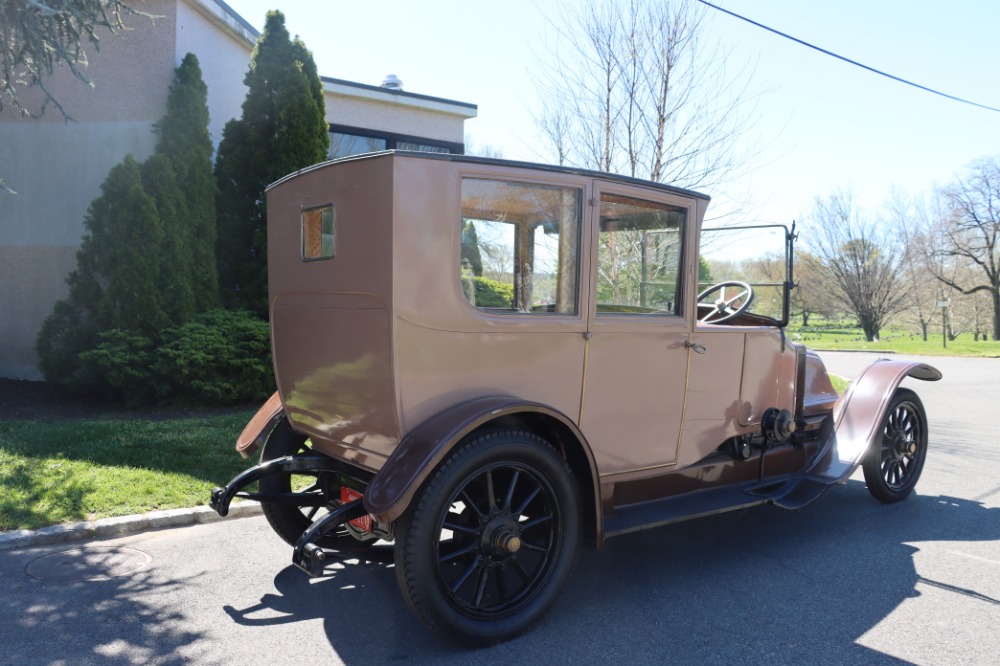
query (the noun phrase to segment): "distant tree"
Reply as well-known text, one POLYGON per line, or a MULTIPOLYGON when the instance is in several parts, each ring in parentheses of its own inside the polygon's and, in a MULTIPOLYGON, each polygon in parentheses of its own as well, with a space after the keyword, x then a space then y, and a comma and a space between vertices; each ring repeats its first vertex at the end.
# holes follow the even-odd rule
POLYGON ((591 0, 579 6, 562 3, 551 23, 553 37, 538 62, 535 79, 542 103, 535 120, 548 142, 552 158, 561 163, 694 188, 711 187, 742 174, 756 150, 744 139, 754 124, 753 95, 750 90, 751 68, 733 69, 727 52, 705 40, 705 8, 694 0, 591 0))
POLYGON ((1000 159, 981 159, 969 166, 965 176, 939 191, 946 205, 946 211, 931 230, 930 251, 932 269, 936 277, 947 286, 965 295, 983 292, 989 295, 993 307, 992 328, 994 340, 1000 340, 1000 159))
POLYGON ((906 292, 900 273, 903 251, 898 242, 886 228, 862 216, 855 208, 850 193, 838 192, 825 199, 817 198, 812 217, 816 233, 812 242, 814 253, 820 261, 819 267, 824 279, 838 287, 835 297, 841 301, 845 308, 855 315, 868 341, 878 340, 880 331, 890 318, 905 308, 906 292))
POLYGON ((711 266, 708 260, 703 256, 699 256, 699 283, 708 283, 712 282, 711 266))
MULTIPOLYGON (((158 138, 156 152, 167 159, 172 168, 183 199, 178 208, 178 224, 170 226, 167 234, 176 236, 170 239, 186 256, 180 269, 188 274, 189 288, 192 294, 194 311, 202 311, 218 306, 220 302, 215 250, 217 236, 215 202, 218 191, 213 171, 212 159, 213 147, 208 127, 207 87, 203 80, 198 58, 189 52, 175 71, 174 81, 169 92, 166 112, 155 128, 158 138)), ((184 323, 190 316, 172 317, 173 323, 184 323)))
POLYGON ((473 223, 469 220, 463 228, 461 238, 461 257, 463 264, 467 263, 475 277, 481 277, 483 274, 483 265, 477 233, 473 223))
POLYGON ((267 316, 266 186, 286 174, 324 160, 330 147, 321 83, 311 54, 300 39, 290 40, 281 11, 268 12, 264 30, 256 44, 244 82, 248 87, 241 118, 227 122, 219 148, 215 171, 219 188, 217 203, 218 228, 217 251, 220 284, 224 303, 228 306, 248 308, 263 316, 267 316))

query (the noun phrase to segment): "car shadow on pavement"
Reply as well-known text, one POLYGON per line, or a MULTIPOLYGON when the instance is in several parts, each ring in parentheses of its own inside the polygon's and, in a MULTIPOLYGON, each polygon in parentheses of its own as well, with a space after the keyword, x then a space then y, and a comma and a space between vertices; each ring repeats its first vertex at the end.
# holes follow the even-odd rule
MULTIPOLYGON (((475 651, 477 663, 710 663, 775 664, 793 663, 906 664, 909 646, 878 637, 873 648, 865 636, 907 600, 921 596, 918 584, 960 595, 996 613, 999 594, 920 576, 914 562, 918 542, 1000 540, 1000 509, 957 498, 914 495, 898 505, 882 505, 870 498, 862 482, 850 481, 801 512, 762 507, 608 540, 603 551, 583 550, 572 578, 547 616, 528 633, 507 643, 475 651)), ((273 582, 278 593, 264 593, 259 604, 244 609, 225 608, 232 620, 242 625, 273 624, 322 619, 331 647, 347 665, 407 660, 414 663, 468 664, 469 651, 433 636, 409 612, 398 591, 392 566, 373 563, 337 564, 329 576, 313 580, 292 566, 281 571, 273 582)))

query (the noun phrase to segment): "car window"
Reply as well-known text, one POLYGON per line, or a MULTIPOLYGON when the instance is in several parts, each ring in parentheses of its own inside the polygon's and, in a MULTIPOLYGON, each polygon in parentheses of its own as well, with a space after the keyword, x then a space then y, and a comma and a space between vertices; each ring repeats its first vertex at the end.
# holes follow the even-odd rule
POLYGON ((578 265, 582 199, 582 191, 577 188, 471 178, 462 179, 460 279, 466 299, 477 308, 488 312, 508 314, 574 314, 578 312, 579 274, 578 265))
POLYGON ((597 274, 597 314, 629 314, 676 315, 680 313, 682 243, 686 208, 607 193, 601 193, 597 274))

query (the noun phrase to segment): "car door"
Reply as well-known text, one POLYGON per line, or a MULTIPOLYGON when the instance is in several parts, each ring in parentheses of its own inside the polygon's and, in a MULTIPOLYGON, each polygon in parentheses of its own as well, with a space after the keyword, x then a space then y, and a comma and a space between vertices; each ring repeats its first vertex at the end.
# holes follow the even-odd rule
POLYGON ((684 407, 685 385, 687 379, 689 323, 684 302, 686 256, 690 249, 684 239, 695 214, 695 202, 669 193, 596 181, 591 209, 591 282, 581 427, 590 444, 601 475, 629 475, 672 465, 675 461, 684 407))

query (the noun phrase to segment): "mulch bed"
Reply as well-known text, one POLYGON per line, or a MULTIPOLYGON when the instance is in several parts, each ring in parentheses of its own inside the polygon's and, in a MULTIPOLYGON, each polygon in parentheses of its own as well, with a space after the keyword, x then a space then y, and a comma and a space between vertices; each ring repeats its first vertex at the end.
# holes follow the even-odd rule
POLYGON ((158 420, 218 415, 256 409, 260 404, 232 407, 202 408, 159 406, 131 409, 122 404, 113 401, 90 399, 65 394, 56 390, 45 382, 17 380, 0 378, 0 421, 11 420, 47 420, 64 421, 112 418, 158 420))

